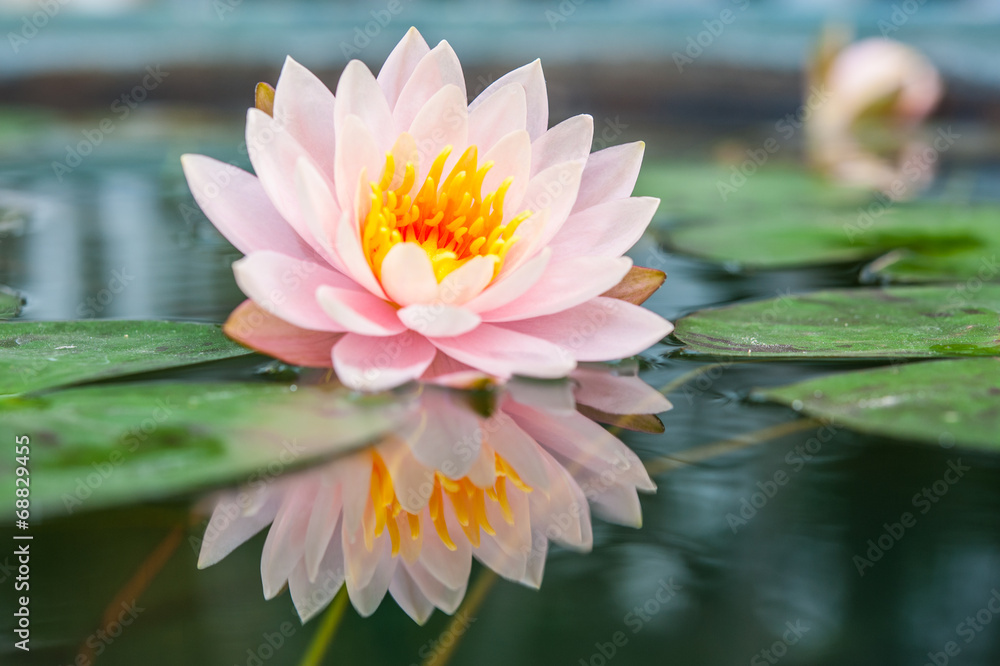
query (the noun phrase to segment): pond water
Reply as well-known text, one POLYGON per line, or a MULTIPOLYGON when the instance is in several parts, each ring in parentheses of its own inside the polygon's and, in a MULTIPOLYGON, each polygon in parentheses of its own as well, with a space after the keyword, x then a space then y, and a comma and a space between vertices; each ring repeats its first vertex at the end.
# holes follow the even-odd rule
MULTIPOLYGON (((437 611, 424 628, 416 625, 389 599, 367 620, 348 610, 326 663, 418 664, 454 648, 450 664, 504 664, 853 665, 1000 664, 1000 621, 993 623, 1000 587, 1000 461, 971 451, 893 441, 801 421, 791 409, 748 401, 751 388, 782 384, 861 364, 745 362, 716 365, 679 355, 670 340, 642 354, 642 378, 657 388, 699 368, 704 371, 668 393, 675 408, 662 415, 664 434, 623 433, 623 440, 648 462, 659 491, 642 497, 644 524, 639 530, 594 521, 594 552, 584 555, 560 549, 550 552, 540 591, 499 580, 475 564, 470 588, 482 592, 481 603, 454 621, 437 611), (957 465, 967 472, 934 502, 920 494, 957 465)), ((27 294, 23 319, 164 318, 220 322, 242 299, 229 266, 240 255, 220 237, 193 204, 179 169, 178 155, 191 150, 242 163, 239 122, 175 119, 163 135, 109 144, 57 181, 51 166, 75 128, 47 126, 27 135, 37 150, 0 155, 0 208, 22 212, 1 216, 0 281, 27 294)), ((300 625, 288 595, 264 601, 259 574, 263 532, 215 566, 199 572, 195 543, 206 523, 189 518, 196 496, 47 519, 33 527, 33 649, 28 661, 5 641, 0 650, 2 663, 71 664, 82 644, 89 644, 97 664, 297 664, 321 622, 300 625), (125 593, 135 620, 119 638, 107 640, 94 634, 108 605, 125 593), (144 589, 127 589, 141 565, 149 573, 144 589)), ((818 288, 857 285, 861 265, 741 274, 670 254, 645 238, 631 253, 638 264, 665 269, 670 278, 646 305, 672 320, 697 308, 818 288)), ((252 378, 261 358, 230 361, 219 369, 182 371, 188 378, 252 378)), ((9 554, 0 572, 4 586, 12 575, 9 554)), ((10 636, 11 615, 5 611, 0 624, 10 636)))

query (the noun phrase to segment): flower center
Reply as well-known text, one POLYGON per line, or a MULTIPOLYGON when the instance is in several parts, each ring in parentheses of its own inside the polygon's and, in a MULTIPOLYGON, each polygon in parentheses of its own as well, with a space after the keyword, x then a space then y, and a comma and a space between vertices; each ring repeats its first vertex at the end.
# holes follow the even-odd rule
POLYGON ((495 191, 482 195, 483 181, 493 162, 477 166, 477 147, 470 146, 442 181, 444 165, 452 149, 449 145, 434 160, 424 182, 414 194, 416 170, 413 162, 406 162, 402 177, 397 175, 394 156, 389 151, 380 180, 371 182, 370 209, 361 224, 361 236, 364 253, 377 278, 381 281, 381 264, 389 250, 398 243, 408 242, 420 245, 429 256, 438 282, 477 255, 493 261, 494 277, 499 273, 505 255, 518 238, 514 234, 520 224, 532 214, 525 210, 504 224, 503 217, 504 198, 513 180, 508 177, 495 191))
MULTIPOLYGON (((527 493, 533 489, 524 483, 507 461, 495 453, 496 479, 493 487, 479 488, 466 477, 456 481, 436 472, 428 506, 431 523, 438 537, 448 549, 454 551, 456 547, 445 521, 444 502, 450 502, 462 530, 472 545, 478 547, 480 543, 480 529, 490 535, 496 535, 486 513, 487 502, 497 503, 506 522, 513 526, 514 516, 507 497, 507 483, 527 493)), ((374 539, 387 530, 390 537, 393 557, 399 553, 401 546, 400 528, 405 520, 409 529, 409 539, 416 542, 420 536, 425 515, 411 513, 402 508, 397 498, 389 472, 380 455, 374 451, 370 490, 371 502, 366 509, 363 520, 363 531, 366 548, 371 552, 374 539)))

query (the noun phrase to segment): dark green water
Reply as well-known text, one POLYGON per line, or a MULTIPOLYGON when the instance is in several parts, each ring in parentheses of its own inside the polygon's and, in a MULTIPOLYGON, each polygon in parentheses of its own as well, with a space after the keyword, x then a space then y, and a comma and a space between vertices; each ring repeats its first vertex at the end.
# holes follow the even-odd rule
MULTIPOLYGON (((644 527, 636 530, 596 522, 593 553, 551 552, 540 592, 497 580, 480 607, 452 632, 441 612, 419 628, 388 598, 372 618, 362 619, 349 610, 326 664, 416 664, 460 638, 451 664, 557 664, 795 665, 1000 664, 1000 617, 994 623, 1000 577, 1000 461, 954 448, 930 447, 811 427, 771 441, 746 445, 656 474, 657 495, 643 497, 644 527), (919 494, 942 477, 951 464, 970 469, 933 504, 919 494)), ((195 209, 181 177, 178 156, 189 150, 239 160, 239 125, 208 131, 180 127, 165 139, 108 144, 58 182, 51 167, 72 131, 38 132, 29 144, 0 156, 0 193, 26 214, 6 217, 0 243, 0 280, 27 293, 26 319, 117 318, 175 318, 220 321, 242 300, 228 265, 238 256, 195 209)), ((70 665, 80 645, 90 642, 101 666, 179 664, 297 664, 320 622, 300 626, 287 593, 265 602, 259 572, 263 533, 208 570, 198 571, 189 538, 199 536, 204 523, 187 524, 194 498, 50 519, 33 527, 32 591, 33 647, 29 660, 2 641, 0 663, 70 665), (101 615, 148 555, 178 525, 186 526, 181 545, 130 609, 135 620, 109 642, 95 635, 101 615)), ((848 366, 746 362, 713 369, 670 395, 675 409, 663 415, 665 434, 624 436, 643 459, 652 460, 798 419, 790 409, 747 402, 750 388, 786 383, 848 366)), ((740 275, 668 254, 645 242, 631 253, 638 263, 665 269, 670 279, 647 304, 670 319, 705 306, 810 289, 857 284, 859 266, 740 275)), ((676 348, 666 343, 644 354, 644 379, 658 387, 699 366, 699 361, 675 358, 676 348)), ((13 548, 0 551, 4 634, 10 637, 13 548)), ((247 377, 253 368, 234 362, 225 372, 247 377)))

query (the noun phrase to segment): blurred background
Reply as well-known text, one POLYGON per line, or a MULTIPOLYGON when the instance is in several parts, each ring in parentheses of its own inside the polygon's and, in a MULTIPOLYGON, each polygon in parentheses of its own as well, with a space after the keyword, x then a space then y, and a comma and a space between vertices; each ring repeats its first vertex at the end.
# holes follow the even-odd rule
MULTIPOLYGON (((196 207, 181 174, 179 155, 194 151, 249 168, 242 127, 257 81, 275 82, 286 54, 303 63, 333 88, 345 63, 358 57, 375 70, 411 24, 432 44, 447 38, 462 60, 471 97, 514 67, 541 57, 550 94, 550 125, 581 112, 595 118, 595 149, 641 139, 647 142, 645 169, 675 174, 708 164, 725 168, 777 136, 775 161, 798 170, 805 164, 807 135, 795 125, 810 94, 807 73, 825 27, 840 24, 856 38, 889 37, 916 49, 940 72, 943 93, 926 120, 933 129, 951 127, 963 138, 941 156, 922 196, 932 198, 957 187, 978 201, 1000 199, 1000 0, 721 0, 712 2, 635 0, 284 2, 253 0, 0 0, 0 282, 25 294, 24 319, 161 318, 221 322, 242 299, 229 267, 239 256, 196 207)), ((497 581, 463 627, 437 613, 426 627, 417 627, 390 601, 366 621, 349 612, 327 663, 439 664, 446 653, 453 664, 852 664, 1000 664, 1000 628, 989 611, 970 635, 958 629, 1000 592, 1000 464, 984 454, 961 455, 975 470, 876 567, 860 576, 853 559, 910 505, 911 495, 938 478, 956 454, 839 430, 745 530, 726 519, 816 432, 796 432, 745 447, 747 434, 792 420, 786 408, 748 404, 748 389, 824 374, 828 365, 771 363, 727 367, 699 389, 674 395, 664 435, 627 435, 626 440, 646 460, 722 441, 729 454, 660 470, 658 495, 644 499, 645 527, 639 531, 599 524, 592 555, 554 552, 540 592, 497 581), (652 602, 663 580, 680 590, 666 603, 652 602), (961 646, 957 654, 943 652, 950 640, 961 646)), ((139 600, 142 613, 121 637, 91 650, 79 664, 298 664, 317 624, 301 626, 286 595, 265 603, 258 576, 262 535, 207 572, 195 570, 196 551, 183 542, 139 600)), ((34 614, 37 646, 29 657, 0 645, 2 663, 70 664, 94 631, 107 604, 176 523, 186 521, 192 497, 172 502, 54 518, 39 527, 34 614)), ((667 270, 668 283, 648 304, 671 320, 703 307, 824 287, 855 286, 860 265, 748 273, 675 255, 652 235, 631 252, 637 263, 667 270)), ((695 362, 675 359, 668 343, 643 356, 644 378, 658 388, 690 370, 695 362)), ((670 224, 671 199, 648 177, 641 193, 664 197, 659 224, 670 224)), ((714 178, 702 188, 718 201, 714 178)), ((11 574, 1 571, 6 598, 11 574)), ((233 377, 253 374, 236 364, 233 377)))
MULTIPOLYGON (((376 69, 410 24, 418 27, 431 44, 447 37, 463 61, 471 97, 511 68, 541 57, 547 74, 552 124, 581 112, 595 117, 595 149, 642 138, 651 159, 725 158, 774 136, 781 140, 779 161, 801 159, 804 132, 776 135, 777 122, 802 110, 805 66, 825 25, 838 24, 854 30, 856 38, 884 35, 915 47, 939 69, 946 84, 935 118, 962 126, 963 138, 942 160, 944 167, 958 160, 983 166, 981 178, 997 178, 988 163, 1000 148, 995 128, 1000 117, 1000 70, 996 46, 1000 1, 810 2, 791 0, 730 0, 695 2, 572 0, 479 4, 402 0, 379 3, 306 2, 270 3, 253 0, 146 2, 138 0, 3 0, 0 4, 0 160, 0 195, 4 210, 0 233, 13 241, 0 247, 5 258, 0 275, 15 265, 23 289, 34 293, 24 316, 46 319, 80 316, 165 316, 216 318, 227 309, 179 296, 174 282, 150 279, 167 271, 199 289, 220 290, 229 262, 204 261, 200 244, 187 256, 165 258, 160 243, 182 244, 204 234, 204 220, 187 193, 177 162, 183 152, 200 152, 249 168, 241 127, 257 81, 275 82, 286 54, 293 56, 334 88, 340 70, 350 58, 360 58, 376 69), (133 283, 101 311, 81 304, 122 265, 116 258, 127 244, 133 283), (53 230, 39 242, 20 241, 30 211, 35 231, 53 230), (92 215, 93 223, 77 224, 68 220, 92 215), (137 219, 157 219, 160 224, 137 224, 137 219)), ((209 244, 219 238, 209 229, 209 244)))

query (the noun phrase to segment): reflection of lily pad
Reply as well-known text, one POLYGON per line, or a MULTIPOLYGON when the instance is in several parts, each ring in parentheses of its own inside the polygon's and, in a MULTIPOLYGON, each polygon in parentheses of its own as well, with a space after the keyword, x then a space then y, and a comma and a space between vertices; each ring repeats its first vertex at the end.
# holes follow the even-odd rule
POLYGON ((6 286, 0 285, 0 320, 13 318, 19 315, 24 301, 22 296, 16 291, 6 286))
POLYGON ((252 353, 226 338, 218 325, 154 321, 77 321, 72 322, 13 322, 0 325, 0 396, 20 394, 58 386, 143 372, 183 366, 252 353))
POLYGON ((954 444, 1000 449, 1000 359, 963 359, 909 364, 836 374, 787 386, 759 391, 755 396, 793 406, 808 415, 831 420, 836 424, 901 439, 950 446, 954 444))
MULTIPOLYGON (((0 439, 13 443, 18 435, 30 437, 31 498, 33 509, 72 511, 166 496, 230 482, 264 481, 310 460, 362 445, 392 426, 404 407, 402 400, 382 397, 358 398, 334 389, 255 383, 187 383, 161 382, 80 387, 29 398, 0 399, 0 439)), ((12 485, 12 455, 0 464, 4 477, 12 485)))
POLYGON ((687 351, 722 356, 762 358, 895 358, 975 356, 1000 356, 1000 285, 981 285, 975 293, 961 285, 954 287, 901 287, 827 291, 795 295, 701 311, 681 319, 676 323, 675 335, 687 344, 687 351))

